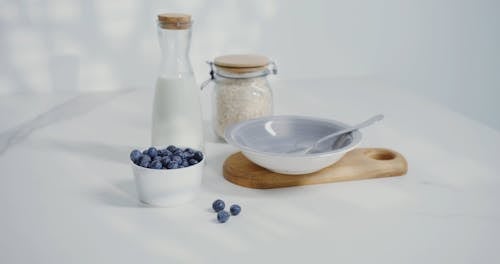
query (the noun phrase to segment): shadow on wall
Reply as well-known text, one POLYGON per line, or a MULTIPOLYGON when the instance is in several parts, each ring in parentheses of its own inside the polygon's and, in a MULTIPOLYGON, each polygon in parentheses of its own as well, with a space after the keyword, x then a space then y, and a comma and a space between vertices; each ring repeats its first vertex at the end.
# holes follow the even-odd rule
POLYGON ((257 19, 274 14, 272 1, 244 2, 224 1, 227 3, 213 4, 207 1, 122 1, 114 3, 109 1, 45 0, 35 2, 10 0, 1 3, 0 30, 0 70, 0 94, 23 91, 39 91, 112 90, 127 87, 148 84, 152 86, 157 74, 160 52, 157 42, 155 19, 156 14, 165 11, 180 11, 192 13, 195 19, 194 36, 196 42, 192 47, 192 53, 196 58, 192 61, 201 62, 194 64, 195 71, 199 72, 200 78, 204 78, 208 71, 202 62, 224 52, 231 51, 230 47, 234 45, 240 49, 232 51, 249 51, 259 50, 260 40, 260 23, 241 23, 253 15, 257 19), (227 23, 228 19, 234 23, 227 23))
POLYGON ((452 0, 428 1, 329 1, 325 0, 307 1, 265 0, 246 1, 160 0, 89 1, 83 0, 8 0, 0 2, 0 94, 23 91, 98 91, 137 87, 153 87, 157 74, 160 52, 157 42, 155 23, 156 13, 176 11, 191 13, 195 21, 191 54, 195 74, 199 82, 208 78, 208 69, 204 61, 222 54, 244 52, 256 52, 272 56, 280 65, 280 78, 296 79, 350 77, 377 77, 395 82, 398 87, 416 92, 500 130, 500 120, 496 115, 500 109, 496 100, 500 95, 500 76, 497 72, 500 67, 500 53, 496 52, 500 42, 498 31, 500 2, 485 0, 456 2, 452 0))

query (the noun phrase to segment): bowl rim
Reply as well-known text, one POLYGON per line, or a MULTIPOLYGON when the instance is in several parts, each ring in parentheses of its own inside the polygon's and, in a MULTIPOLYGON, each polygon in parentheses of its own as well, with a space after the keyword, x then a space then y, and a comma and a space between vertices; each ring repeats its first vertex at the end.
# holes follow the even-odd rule
POLYGON ((263 154, 272 156, 285 157, 324 157, 349 151, 355 147, 359 144, 362 138, 362 133, 358 130, 351 132, 353 139, 351 143, 346 146, 333 150, 325 152, 317 153, 304 154, 298 153, 279 153, 256 150, 242 145, 233 138, 233 132, 238 129, 250 124, 266 121, 288 119, 301 119, 324 122, 334 124, 339 126, 348 127, 348 125, 342 122, 336 120, 330 119, 306 116, 296 115, 276 115, 272 116, 268 116, 259 118, 251 119, 234 124, 226 128, 224 133, 225 139, 228 143, 238 148, 244 152, 248 152, 258 154, 263 154))

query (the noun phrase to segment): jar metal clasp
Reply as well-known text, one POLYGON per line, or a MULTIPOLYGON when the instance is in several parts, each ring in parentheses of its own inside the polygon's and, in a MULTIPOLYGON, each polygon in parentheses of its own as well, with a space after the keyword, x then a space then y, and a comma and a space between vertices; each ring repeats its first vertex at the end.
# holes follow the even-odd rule
POLYGON ((213 61, 206 61, 206 63, 210 66, 210 70, 209 75, 210 73, 210 78, 206 80, 201 84, 200 89, 203 90, 207 85, 208 87, 209 83, 215 79, 215 74, 213 65, 214 65, 213 61))
POLYGON ((271 66, 271 70, 272 74, 276 75, 278 72, 278 70, 276 62, 273 60, 271 60, 269 64, 271 66))

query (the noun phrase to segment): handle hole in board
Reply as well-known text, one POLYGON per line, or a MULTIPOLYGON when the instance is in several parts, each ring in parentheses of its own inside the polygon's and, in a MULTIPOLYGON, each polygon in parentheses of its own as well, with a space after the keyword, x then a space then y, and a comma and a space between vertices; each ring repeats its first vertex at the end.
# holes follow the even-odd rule
POLYGON ((378 151, 370 151, 366 153, 365 154, 369 157, 376 160, 380 160, 383 161, 388 160, 392 160, 396 158, 396 156, 393 152, 382 150, 378 151))

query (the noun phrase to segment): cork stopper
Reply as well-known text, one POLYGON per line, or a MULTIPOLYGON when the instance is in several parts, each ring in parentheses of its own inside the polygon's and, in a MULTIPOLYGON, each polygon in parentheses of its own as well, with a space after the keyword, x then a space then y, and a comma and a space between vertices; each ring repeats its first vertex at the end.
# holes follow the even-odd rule
POLYGON ((158 23, 161 28, 168 29, 176 30, 189 29, 191 26, 191 15, 187 14, 179 13, 164 13, 158 15, 158 23))
POLYGON ((226 55, 215 58, 214 63, 216 67, 225 71, 236 73, 247 73, 264 70, 269 64, 269 59, 265 56, 253 54, 235 54, 233 55, 226 55))

